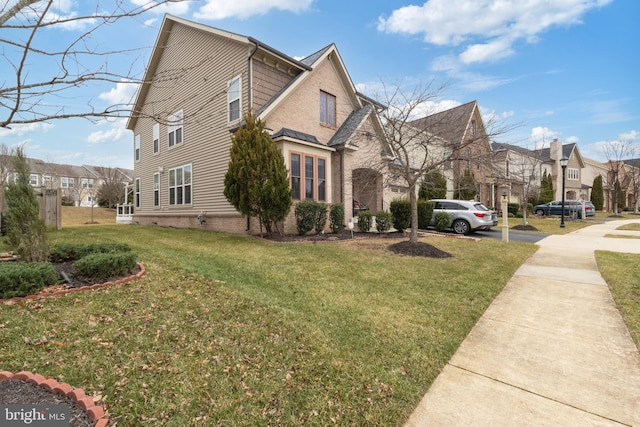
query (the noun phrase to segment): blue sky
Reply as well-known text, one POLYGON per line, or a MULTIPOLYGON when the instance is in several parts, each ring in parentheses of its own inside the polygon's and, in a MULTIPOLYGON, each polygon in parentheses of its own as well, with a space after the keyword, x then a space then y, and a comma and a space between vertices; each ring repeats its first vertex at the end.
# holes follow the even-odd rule
MULTIPOLYGON (((533 0, 526 1, 484 0, 416 0, 399 1, 377 0, 202 0, 175 4, 170 7, 102 29, 91 41, 99 48, 142 48, 130 54, 109 58, 109 67, 131 70, 141 77, 160 25, 165 12, 230 31, 254 37, 291 56, 304 57, 331 43, 336 44, 353 81, 362 92, 372 95, 382 82, 407 85, 434 81, 450 85, 434 108, 451 107, 476 99, 486 117, 494 115, 517 127, 499 140, 530 148, 558 137, 564 143, 576 142, 583 156, 603 161, 602 143, 624 139, 640 146, 640 84, 639 80, 640 2, 633 0, 533 0)), ((125 120, 112 120, 94 124, 79 118, 0 129, 0 141, 8 145, 25 144, 27 155, 51 162, 133 168, 133 135, 125 128, 125 120)), ((131 84, 111 84, 85 87, 82 94, 67 98, 65 102, 81 105, 89 98, 99 105, 131 99, 135 89, 131 84)), ((41 43, 55 48, 58 42, 80 34, 82 27, 45 30, 41 43)), ((66 17, 96 3, 91 1, 56 0, 56 13, 66 17)), ((33 58, 30 72, 35 75, 48 67, 33 58)), ((148 0, 130 0, 140 5, 148 0)))

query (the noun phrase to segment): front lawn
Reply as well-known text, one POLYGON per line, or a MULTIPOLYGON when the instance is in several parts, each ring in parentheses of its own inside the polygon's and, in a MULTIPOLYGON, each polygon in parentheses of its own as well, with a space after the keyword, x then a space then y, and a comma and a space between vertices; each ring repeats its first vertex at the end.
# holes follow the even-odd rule
POLYGON ((85 389, 88 394, 101 395, 111 418, 124 426, 151 425, 184 426, 221 425, 402 425, 466 335, 524 260, 537 249, 534 245, 431 237, 424 240, 453 255, 445 260, 395 255, 384 248, 395 240, 374 239, 321 243, 274 243, 243 236, 193 230, 120 225, 121 226, 70 227, 50 235, 53 242, 127 242, 146 266, 147 274, 137 282, 45 300, 0 306, 0 370, 37 372, 85 389))

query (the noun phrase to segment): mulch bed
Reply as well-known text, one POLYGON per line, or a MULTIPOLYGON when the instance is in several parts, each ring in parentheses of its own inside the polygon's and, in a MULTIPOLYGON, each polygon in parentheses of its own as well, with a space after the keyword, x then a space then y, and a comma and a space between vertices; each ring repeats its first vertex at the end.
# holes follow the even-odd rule
MULTIPOLYGON (((303 236, 291 234, 279 234, 265 235, 261 238, 271 241, 278 242, 327 242, 354 239, 361 239, 378 238, 390 240, 389 250, 397 254, 412 256, 417 256, 435 258, 447 258, 453 256, 425 242, 419 242, 413 243, 408 240, 408 236, 404 233, 400 232, 391 232, 382 234, 373 232, 365 233, 345 230, 340 233, 325 233, 314 235, 307 235, 303 236), (391 243, 399 239, 407 239, 399 242, 391 243)), ((432 233, 438 235, 459 237, 460 236, 450 234, 432 233)))
POLYGON ((33 383, 22 380, 9 379, 0 381, 0 403, 5 404, 18 404, 22 405, 31 404, 44 405, 59 404, 63 404, 69 407, 69 427, 93 427, 95 423, 78 403, 66 396, 52 392, 41 386, 33 383))

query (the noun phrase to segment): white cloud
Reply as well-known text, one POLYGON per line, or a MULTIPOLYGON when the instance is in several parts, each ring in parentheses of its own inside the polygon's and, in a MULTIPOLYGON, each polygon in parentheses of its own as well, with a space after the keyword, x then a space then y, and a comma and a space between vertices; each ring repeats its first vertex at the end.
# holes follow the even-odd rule
POLYGON ((234 17, 244 19, 254 15, 264 15, 272 9, 277 9, 297 13, 303 12, 309 8, 314 0, 251 0, 239 1, 217 0, 206 0, 206 4, 193 14, 196 19, 211 20, 217 20, 234 17))
MULTIPOLYGON (((173 2, 169 1, 159 5, 148 12, 159 14, 163 14, 167 13, 177 15, 183 15, 188 13, 190 5, 194 1, 183 1, 173 2)), ((147 9, 154 5, 158 3, 158 1, 142 0, 130 0, 133 4, 139 7, 147 9)))
POLYGON ((432 44, 454 46, 465 45, 459 59, 465 63, 494 61, 513 54, 512 44, 521 39, 534 44, 539 38, 541 33, 553 27, 572 25, 581 23, 582 16, 591 9, 604 6, 614 0, 540 0, 518 1, 490 0, 429 0, 421 6, 410 5, 394 10, 389 17, 379 17, 378 30, 389 33, 399 33, 413 35, 422 35, 425 41, 432 44))
POLYGON ((107 92, 101 93, 98 97, 103 100, 107 101, 110 105, 123 104, 132 104, 134 96, 138 87, 137 84, 127 80, 122 80, 121 82, 117 83, 115 88, 113 88, 107 92))
POLYGON ((631 130, 631 131, 623 133, 619 135, 619 139, 622 141, 627 141, 632 142, 636 141, 640 139, 640 132, 639 132, 635 130, 631 130))
POLYGON ((0 128, 0 136, 8 137, 9 136, 22 136, 26 134, 37 132, 38 133, 46 132, 54 127, 51 123, 39 122, 38 123, 22 124, 13 124, 10 129, 8 128, 0 128))
POLYGON ((549 147, 550 142, 555 138, 560 138, 560 133, 552 130, 547 127, 539 127, 541 126, 532 128, 530 138, 535 144, 537 149, 549 147))
POLYGON ((126 119, 118 119, 114 121, 103 121, 97 126, 106 126, 107 129, 91 132, 87 137, 87 142, 90 144, 96 144, 111 143, 130 139, 131 135, 130 131, 126 129, 126 119))
POLYGON ((579 141, 579 137, 575 136, 570 136, 565 139, 565 143, 569 144, 573 143, 577 144, 579 141))

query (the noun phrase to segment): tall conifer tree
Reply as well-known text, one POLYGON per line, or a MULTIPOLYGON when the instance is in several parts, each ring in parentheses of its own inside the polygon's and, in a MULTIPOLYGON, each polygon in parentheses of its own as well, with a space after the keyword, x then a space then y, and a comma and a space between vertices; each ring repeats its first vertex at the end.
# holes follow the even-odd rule
POLYGON ((257 217, 260 222, 260 232, 262 235, 262 225, 270 234, 274 223, 284 220, 291 208, 291 193, 283 155, 264 128, 265 124, 251 113, 244 116, 243 125, 237 130, 233 136, 228 170, 225 176, 224 194, 228 201, 241 213, 249 217, 257 217))

